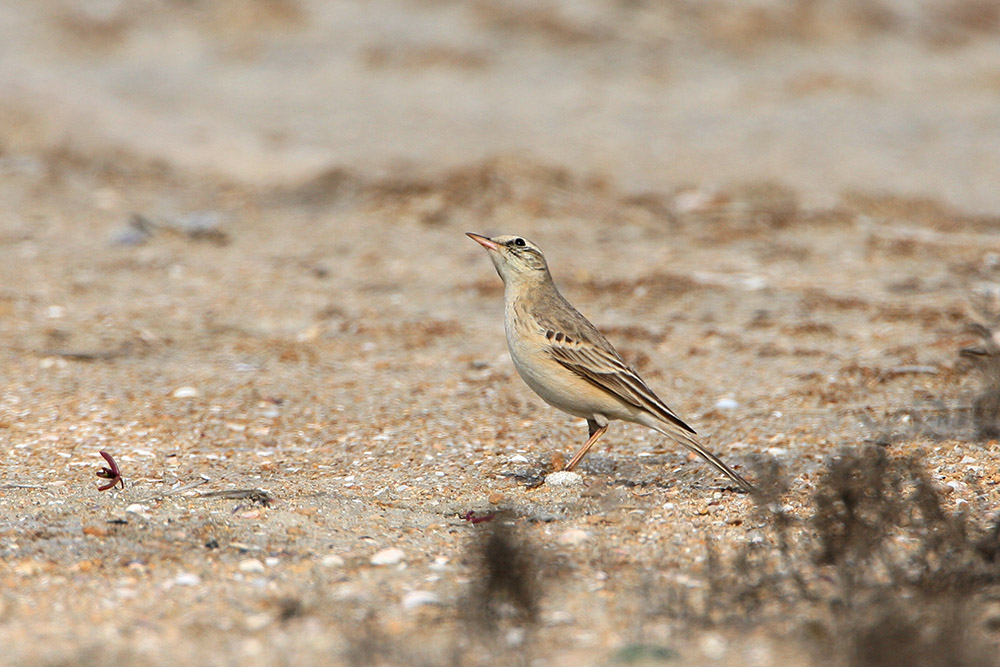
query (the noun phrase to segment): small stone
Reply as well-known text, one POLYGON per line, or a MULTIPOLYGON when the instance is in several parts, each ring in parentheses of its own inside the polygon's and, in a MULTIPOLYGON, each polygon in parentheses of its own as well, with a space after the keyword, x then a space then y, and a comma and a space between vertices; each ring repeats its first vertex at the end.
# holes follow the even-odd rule
POLYGON ((134 503, 127 506, 125 510, 127 514, 131 514, 143 519, 150 519, 150 514, 148 513, 149 507, 139 503, 134 503))
POLYGON ((526 630, 520 626, 516 628, 510 628, 504 636, 504 640, 509 647, 515 647, 520 646, 524 643, 526 636, 526 630))
POLYGON ((275 567, 280 564, 280 559, 276 557, 268 557, 263 561, 267 567, 275 567))
POLYGON ((550 485, 555 486, 569 487, 581 485, 584 480, 580 474, 570 471, 560 471, 549 474, 545 478, 545 482, 550 485))
POLYGON ((574 616, 567 611, 563 610, 553 610, 544 614, 542 619, 544 624, 547 626, 562 625, 569 625, 574 623, 574 616))
POLYGON ((274 618, 270 613, 262 612, 256 614, 252 614, 246 617, 244 621, 244 626, 246 630, 252 632, 262 630, 273 622, 274 618))
POLYGON ((240 571, 250 573, 262 573, 266 571, 266 567, 260 560, 253 558, 241 560, 238 566, 240 571))
POLYGON ((264 644, 258 637, 252 637, 244 640, 240 643, 239 654, 242 660, 255 659, 264 654, 264 644))
POLYGON ((378 552, 371 557, 370 563, 377 566, 398 564, 404 561, 406 557, 405 552, 401 549, 392 547, 384 549, 378 552))
POLYGON ((175 398, 194 398, 200 396, 200 392, 195 387, 189 386, 183 386, 176 388, 172 395, 175 398))
POLYGON ((571 546, 578 546, 589 540, 589 534, 585 531, 578 529, 571 529, 562 533, 558 538, 558 542, 561 544, 571 546))
POLYGON ((39 561, 30 560, 26 560, 21 562, 13 568, 15 573, 22 576, 34 576, 42 573, 45 569, 44 565, 39 561))
POLYGON ((87 559, 79 562, 72 566, 71 567, 71 571, 86 573, 93 572, 101 563, 101 561, 96 559, 87 559))
POLYGON ((201 578, 196 574, 188 572, 182 572, 175 577, 172 582, 176 586, 198 586, 201 582, 201 578))
POLYGON ((508 461, 512 463, 527 463, 529 459, 523 455, 517 454, 509 457, 508 461))
POLYGON ((230 241, 230 236, 221 228, 225 218, 221 213, 214 211, 197 211, 184 216, 179 219, 170 221, 171 226, 185 235, 189 239, 199 241, 207 241, 219 245, 227 245, 230 241))
POLYGON ((705 656, 711 660, 716 661, 722 660, 727 651, 728 645, 727 640, 718 633, 710 632, 701 638, 699 643, 701 649, 705 656))
POLYGON ((328 554, 322 558, 321 565, 325 567, 342 567, 347 563, 341 556, 334 554, 328 554))
POLYGON ((566 464, 565 459, 561 451, 555 451, 550 458, 549 467, 550 470, 560 471, 564 469, 566 464))
POLYGON ((504 501, 505 498, 503 494, 499 492, 494 492, 489 495, 487 500, 490 504, 495 505, 499 504, 504 501))
POLYGON ((111 238, 111 242, 117 245, 136 246, 144 244, 150 240, 156 231, 156 225, 146 217, 138 214, 133 214, 128 221, 127 224, 115 232, 111 238))
POLYGON ((421 606, 439 604, 441 600, 433 592, 417 590, 409 593, 404 596, 402 602, 403 608, 409 610, 421 606))
POLYGON ((719 400, 714 404, 717 409, 729 410, 739 408, 739 403, 735 399, 727 397, 719 400))

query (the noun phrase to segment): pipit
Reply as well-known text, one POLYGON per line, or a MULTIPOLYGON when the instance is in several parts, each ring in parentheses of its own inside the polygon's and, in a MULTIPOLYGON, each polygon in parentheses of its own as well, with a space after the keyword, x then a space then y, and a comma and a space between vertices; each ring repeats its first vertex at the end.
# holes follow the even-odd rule
POLYGON ((608 340, 561 295, 552 278, 542 252, 531 241, 515 236, 487 237, 472 233, 466 234, 485 248, 504 284, 505 330, 508 347, 514 365, 524 382, 547 403, 567 413, 588 420, 589 438, 564 468, 569 471, 576 467, 607 429, 611 420, 622 420, 643 425, 661 433, 697 454, 747 491, 754 489, 747 481, 699 443, 695 431, 671 410, 624 360, 608 340))

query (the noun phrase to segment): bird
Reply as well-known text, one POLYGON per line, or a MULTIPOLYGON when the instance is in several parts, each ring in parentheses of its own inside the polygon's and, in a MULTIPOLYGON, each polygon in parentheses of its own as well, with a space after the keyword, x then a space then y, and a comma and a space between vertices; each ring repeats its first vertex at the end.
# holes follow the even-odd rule
POLYGON ((696 432, 662 401, 593 324, 563 297, 553 280, 546 259, 537 245, 520 236, 506 235, 491 237, 467 231, 469 237, 485 248, 504 285, 505 333, 509 352, 516 370, 525 383, 548 404, 564 412, 587 421, 589 438, 563 469, 572 471, 608 429, 611 421, 619 420, 640 424, 665 435, 696 454, 723 473, 745 491, 754 491, 752 485, 699 442, 696 432))

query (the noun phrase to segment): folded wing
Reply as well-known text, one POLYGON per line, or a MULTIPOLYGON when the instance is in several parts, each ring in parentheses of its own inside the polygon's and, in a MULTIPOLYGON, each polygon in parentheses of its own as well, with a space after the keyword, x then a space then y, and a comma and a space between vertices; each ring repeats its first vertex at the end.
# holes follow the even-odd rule
POLYGON ((695 434, 694 430, 678 417, 645 383, 634 370, 630 368, 614 350, 608 350, 584 341, 576 341, 561 333, 548 330, 546 334, 550 347, 550 353, 557 362, 599 388, 615 395, 627 403, 650 412, 667 422, 688 433, 695 434))

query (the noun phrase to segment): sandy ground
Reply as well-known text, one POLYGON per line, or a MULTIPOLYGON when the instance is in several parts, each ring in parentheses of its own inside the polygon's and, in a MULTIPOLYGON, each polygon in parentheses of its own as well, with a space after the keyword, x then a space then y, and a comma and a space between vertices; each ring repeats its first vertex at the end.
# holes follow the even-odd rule
MULTIPOLYGON (((813 549, 827 534, 819 510, 832 456, 873 446, 894 461, 917 460, 949 521, 966 521, 970 541, 988 533, 1000 501, 1000 458, 994 441, 978 438, 973 406, 983 387, 957 350, 972 343, 970 296, 1000 285, 1000 17, 989 3, 558 3, 410 1, 330 4, 295 1, 142 2, 4 2, 0 9, 0 641, 2 664, 751 664, 872 664, 857 628, 878 627, 843 612, 849 558, 825 565, 813 549), (524 234, 544 248, 559 286, 726 461, 770 489, 769 462, 780 464, 788 490, 752 499, 654 432, 617 423, 583 464, 580 487, 536 484, 583 441, 587 426, 542 404, 518 379, 505 353, 500 279, 467 232, 524 234), (101 449, 122 467, 126 488, 97 492, 101 449), (791 521, 792 559, 782 562, 780 520, 791 521)), ((987 555, 962 635, 994 664, 1000 624, 995 572, 987 555)), ((921 544, 904 525, 891 549, 921 544)))

